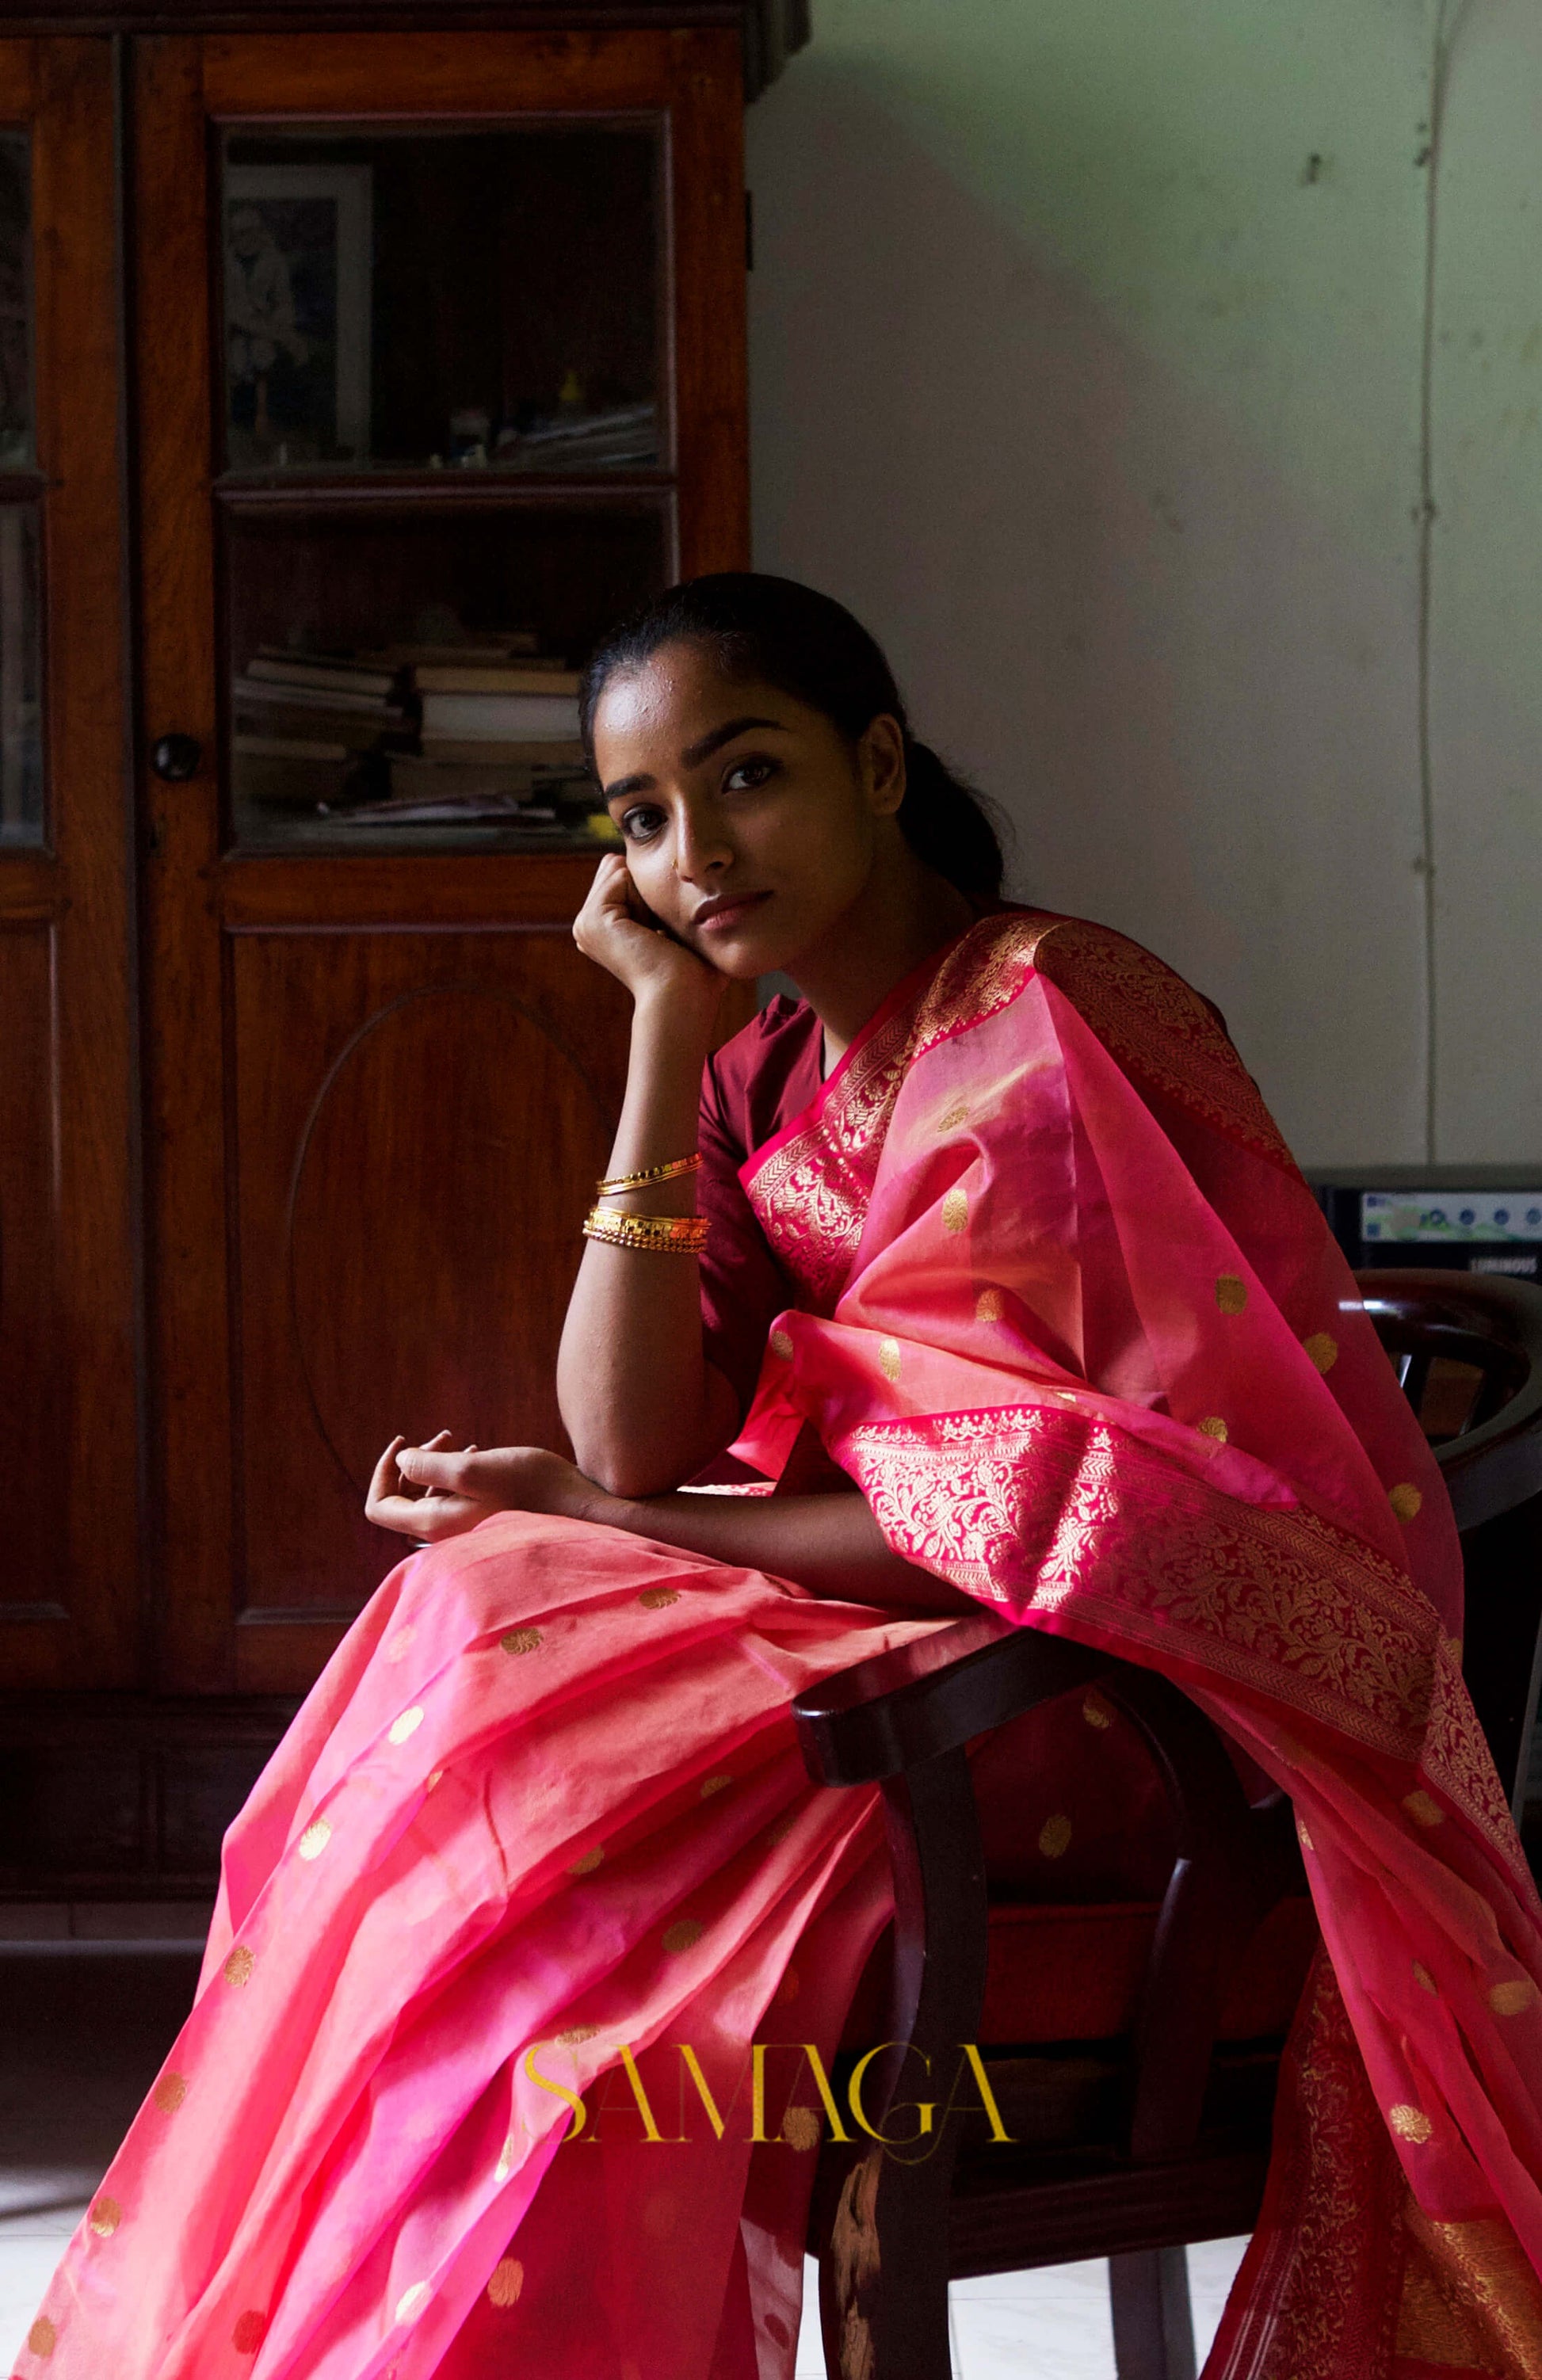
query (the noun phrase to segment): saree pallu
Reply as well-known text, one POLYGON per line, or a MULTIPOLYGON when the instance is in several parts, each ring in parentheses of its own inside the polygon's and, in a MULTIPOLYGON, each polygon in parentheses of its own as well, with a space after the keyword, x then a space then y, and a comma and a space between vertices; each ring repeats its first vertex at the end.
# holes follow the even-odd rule
MULTIPOLYGON (((1327 1949, 1293 2036, 1268 2204, 1208 2366, 1212 2380, 1393 2380, 1542 2372, 1542 2036, 1539 1909, 1460 1679, 1460 1557, 1438 1475, 1324 1227, 1212 1011, 1147 953, 1099 929, 1018 912, 984 920, 887 1002, 803 1116, 745 1166, 747 1191, 800 1300, 776 1325, 740 1451, 772 1477, 811 1429, 864 1492, 893 1548, 1020 1623, 1062 1631, 1165 1670, 1294 1799, 1327 1949)), ((786 1712, 801 1685, 938 1624, 840 1604, 604 1528, 510 1513, 398 1567, 341 1646, 228 1839, 220 1899, 195 2010, 55 2277, 18 2372, 149 2380, 790 2380, 803 2233, 826 2070, 855 1983, 890 1909, 875 1799, 807 1785, 786 1712), (754 2040, 794 2045, 760 2104, 750 2062, 754 2040)))
POLYGON ((1461 1554, 1437 1467, 1363 1311, 1352 1278, 1214 1011, 1147 952, 1082 922, 1023 912, 977 925, 924 984, 901 988, 807 1112, 743 1169, 750 1202, 810 1308, 781 1317, 739 1452, 772 1470, 807 1422, 863 1490, 892 1548, 1019 1622, 1074 1636, 1168 1674, 1291 1796, 1325 1948, 1290 2043, 1268 2201, 1207 2369, 1210 2380, 1413 2380, 1437 2374, 1542 2374, 1542 1911, 1461 1676, 1461 1554))

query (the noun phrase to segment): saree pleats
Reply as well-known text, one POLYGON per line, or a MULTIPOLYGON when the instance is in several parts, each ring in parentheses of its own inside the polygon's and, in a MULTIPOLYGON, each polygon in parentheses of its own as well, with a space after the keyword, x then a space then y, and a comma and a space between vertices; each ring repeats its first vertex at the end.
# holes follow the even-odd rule
POLYGON ((752 2151, 751 2041, 792 1969, 805 1982, 776 2037, 832 2053, 847 1999, 888 1908, 873 1795, 815 1792, 794 1746, 787 1704, 802 1684, 932 1626, 831 1603, 600 1527, 509 1514, 401 1565, 342 1646, 229 1837, 221 1897, 194 2010, 54 2283, 20 2368, 142 2380, 380 2380, 520 2371, 572 2380, 729 2380, 785 2368, 795 2329, 811 2143, 799 2121, 801 2050, 765 2062, 764 2147, 752 2151))

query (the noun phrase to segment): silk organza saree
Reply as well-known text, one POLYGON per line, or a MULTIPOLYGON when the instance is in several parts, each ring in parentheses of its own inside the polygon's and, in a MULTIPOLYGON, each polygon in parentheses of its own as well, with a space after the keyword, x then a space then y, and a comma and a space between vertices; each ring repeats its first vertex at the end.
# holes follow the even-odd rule
MULTIPOLYGON (((866 1496, 892 1547, 1014 1622, 1067 1633, 1163 1670, 1293 1797, 1325 1944, 1288 2051, 1268 2202, 1207 2370, 1228 2380, 1410 2380, 1542 2373, 1542 1914, 1460 1677, 1460 1555, 1438 1474, 1316 1209, 1211 1009, 1150 956, 1099 928, 1014 912, 985 919, 884 1005, 805 1114, 747 1161, 745 1187, 799 1301, 776 1325, 739 1452, 774 1479, 812 1429, 866 1496)), ((935 1624, 838 1603, 606 1528, 508 1513, 395 1570, 339 1649, 230 1835, 197 2005, 58 2273, 18 2368, 98 2380, 790 2380, 822 2084, 854 1985, 887 1915, 887 1878, 874 1798, 807 1784, 786 1712, 802 1684, 935 1624)))

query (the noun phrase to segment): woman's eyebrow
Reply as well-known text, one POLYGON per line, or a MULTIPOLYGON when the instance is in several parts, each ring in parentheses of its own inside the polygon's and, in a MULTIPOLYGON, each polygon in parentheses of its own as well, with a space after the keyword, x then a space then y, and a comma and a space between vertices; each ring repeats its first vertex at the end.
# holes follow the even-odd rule
MULTIPOLYGON (((783 722, 760 716, 746 715, 724 722, 680 753, 680 765, 686 769, 695 768, 721 747, 741 734, 752 729, 785 732, 783 722)), ((604 789, 603 798, 607 803, 641 792, 651 790, 656 781, 645 772, 619 778, 604 789)))
POLYGON ((681 752, 680 764, 687 769, 696 767, 724 745, 741 734, 752 729, 768 729, 784 733, 781 722, 764 717, 746 715, 725 722, 681 752))

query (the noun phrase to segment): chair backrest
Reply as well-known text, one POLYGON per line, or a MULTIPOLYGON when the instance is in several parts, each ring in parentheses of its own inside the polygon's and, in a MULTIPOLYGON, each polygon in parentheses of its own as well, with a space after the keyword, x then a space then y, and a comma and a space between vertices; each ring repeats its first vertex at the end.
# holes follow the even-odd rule
POLYGON ((1432 1445, 1449 1491, 1463 1542, 1466 1601, 1463 1672, 1519 1825, 1523 1819, 1542 1668, 1542 1289, 1509 1276, 1390 1269, 1356 1276, 1361 1297, 1432 1445))

